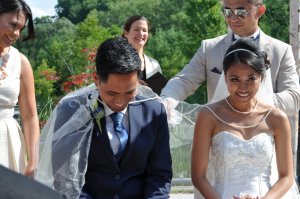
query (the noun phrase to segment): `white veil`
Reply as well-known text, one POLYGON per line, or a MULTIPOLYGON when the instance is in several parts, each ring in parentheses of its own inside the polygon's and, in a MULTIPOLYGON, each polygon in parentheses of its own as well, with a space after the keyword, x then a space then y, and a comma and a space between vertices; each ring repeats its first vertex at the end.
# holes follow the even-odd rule
POLYGON ((88 151, 91 139, 92 131, 94 124, 92 121, 93 117, 92 105, 97 98, 98 94, 94 85, 92 85, 86 88, 80 89, 66 96, 61 100, 53 111, 41 133, 40 145, 41 153, 40 160, 35 178, 42 183, 59 192, 67 195, 71 198, 79 198, 84 181, 84 176, 87 167, 88 151))

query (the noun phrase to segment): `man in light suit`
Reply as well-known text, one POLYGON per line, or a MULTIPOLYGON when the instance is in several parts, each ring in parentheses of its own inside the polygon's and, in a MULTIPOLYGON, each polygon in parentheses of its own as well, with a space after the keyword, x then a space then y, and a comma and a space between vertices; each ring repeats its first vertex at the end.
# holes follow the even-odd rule
MULTIPOLYGON (((214 93, 223 68, 222 62, 226 51, 232 42, 241 37, 251 37, 258 43, 261 49, 266 52, 271 63, 271 74, 273 90, 273 98, 275 106, 284 111, 290 118, 290 122, 292 130, 292 139, 294 162, 295 166, 297 154, 297 135, 296 128, 297 124, 295 117, 300 106, 300 95, 299 78, 297 74, 295 62, 291 46, 267 35, 258 27, 259 18, 265 13, 266 8, 263 4, 262 0, 223 0, 223 13, 226 21, 231 31, 227 34, 211 39, 203 40, 201 46, 189 63, 175 77, 170 80, 162 91, 161 95, 170 106, 175 105, 178 100, 185 100, 188 96, 192 95, 201 84, 206 81, 207 85, 208 101, 210 101, 214 93)), ((271 92, 266 95, 272 95, 271 92)))
MULTIPOLYGON (((80 95, 69 95, 61 100, 52 115, 52 119, 46 125, 45 129, 49 129, 48 136, 44 130, 42 140, 45 134, 48 139, 45 143, 50 143, 50 158, 48 153, 42 153, 37 179, 52 187, 59 192, 66 192, 69 197, 84 199, 109 199, 114 198, 131 199, 138 198, 165 199, 169 197, 172 175, 172 165, 169 141, 169 132, 164 105, 154 99, 146 99, 137 95, 138 89, 138 79, 141 66, 141 61, 134 47, 130 45, 126 39, 120 37, 107 40, 99 46, 96 56, 96 71, 94 77, 95 86, 90 86, 79 91, 80 95), (49 175, 48 170, 54 173, 49 175), (88 105, 91 100, 92 107, 88 105), (50 129, 54 129, 53 135, 50 129), (115 121, 116 117, 120 120, 115 121), (48 163, 49 158, 52 162, 48 163)), ((47 152, 47 145, 42 149, 47 152)))

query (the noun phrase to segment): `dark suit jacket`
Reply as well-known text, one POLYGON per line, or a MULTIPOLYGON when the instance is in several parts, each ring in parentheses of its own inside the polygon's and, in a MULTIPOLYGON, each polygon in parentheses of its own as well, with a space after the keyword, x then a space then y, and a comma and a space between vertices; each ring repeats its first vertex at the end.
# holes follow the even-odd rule
MULTIPOLYGON (((88 160, 88 167, 85 177, 86 183, 83 189, 87 192, 95 199, 121 198, 122 199, 163 198, 168 198, 168 194, 170 190, 172 174, 170 149, 169 144, 169 133, 166 115, 164 107, 161 103, 153 100, 143 102, 128 105, 129 123, 129 139, 124 154, 119 163, 115 159, 111 148, 105 125, 105 117, 101 121, 101 130, 95 124, 88 160)), ((138 101, 142 97, 137 97, 138 101)))
POLYGON ((64 197, 53 190, 29 178, 19 174, 1 166, 0 167, 0 199, 63 199, 64 197))

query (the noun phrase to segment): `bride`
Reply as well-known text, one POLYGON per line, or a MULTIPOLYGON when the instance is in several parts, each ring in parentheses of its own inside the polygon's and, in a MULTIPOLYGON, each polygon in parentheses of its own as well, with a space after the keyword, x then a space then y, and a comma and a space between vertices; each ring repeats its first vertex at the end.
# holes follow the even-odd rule
MULTIPOLYGON (((192 181, 197 190, 194 198, 207 198, 211 199, 215 198, 230 199, 283 198, 298 198, 298 192, 293 180, 293 171, 290 128, 287 117, 283 112, 271 105, 272 102, 264 100, 257 94, 265 77, 269 65, 265 53, 259 51, 256 45, 247 39, 242 39, 235 42, 228 50, 225 56, 223 64, 224 68, 224 76, 229 95, 223 99, 204 106, 198 114, 195 126, 192 151, 192 181), (273 173, 275 167, 271 165, 277 163, 277 172, 273 173), (198 190, 203 196, 198 195, 198 190), (273 161, 276 156, 277 162, 273 161)), ((260 96, 267 96, 267 93, 260 91, 260 96)))

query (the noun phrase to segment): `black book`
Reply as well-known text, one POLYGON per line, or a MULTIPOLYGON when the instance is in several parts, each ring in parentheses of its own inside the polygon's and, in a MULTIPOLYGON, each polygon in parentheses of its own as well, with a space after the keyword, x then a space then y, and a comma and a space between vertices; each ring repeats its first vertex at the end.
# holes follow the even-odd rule
POLYGON ((152 76, 147 79, 146 78, 146 82, 151 89, 157 94, 160 95, 161 91, 165 86, 167 84, 168 80, 164 75, 159 72, 156 73, 152 76))

